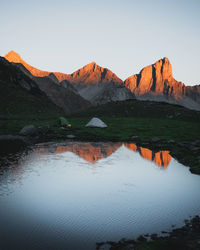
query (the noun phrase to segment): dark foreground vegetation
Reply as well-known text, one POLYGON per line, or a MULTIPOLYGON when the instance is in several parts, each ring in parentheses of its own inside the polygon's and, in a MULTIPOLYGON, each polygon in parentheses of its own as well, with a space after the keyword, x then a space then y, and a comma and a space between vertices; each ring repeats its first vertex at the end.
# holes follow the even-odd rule
POLYGON ((103 245, 109 245, 111 250, 132 250, 130 249, 139 250, 200 250, 200 217, 196 215, 193 219, 185 221, 185 225, 181 228, 175 229, 168 233, 166 232, 162 232, 163 235, 167 234, 167 236, 157 236, 157 234, 145 235, 140 235, 137 239, 133 240, 129 239, 123 239, 118 242, 107 242, 97 243, 97 249, 103 249, 103 245))

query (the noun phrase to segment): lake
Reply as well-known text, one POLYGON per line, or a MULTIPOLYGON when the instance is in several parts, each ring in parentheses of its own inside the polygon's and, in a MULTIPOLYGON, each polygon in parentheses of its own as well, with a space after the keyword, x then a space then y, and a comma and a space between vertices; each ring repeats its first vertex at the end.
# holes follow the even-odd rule
POLYGON ((170 156, 170 152, 166 151, 153 152, 147 148, 139 147, 132 143, 101 143, 65 142, 63 143, 51 143, 35 145, 28 153, 12 155, 1 159, 0 176, 0 249, 5 250, 39 249, 78 250, 95 249, 96 242, 107 241, 117 241, 123 238, 135 238, 141 234, 156 233, 172 229, 172 225, 178 227, 183 225, 185 219, 200 213, 200 176, 189 173, 189 168, 179 163, 170 156))

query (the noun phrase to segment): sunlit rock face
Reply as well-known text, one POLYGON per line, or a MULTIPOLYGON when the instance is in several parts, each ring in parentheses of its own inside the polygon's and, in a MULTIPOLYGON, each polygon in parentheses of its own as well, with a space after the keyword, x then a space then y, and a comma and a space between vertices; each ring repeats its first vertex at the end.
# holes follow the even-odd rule
POLYGON ((5 55, 5 58, 9 61, 15 63, 19 63, 23 65, 32 75, 42 77, 47 76, 51 73, 49 72, 40 70, 34 67, 33 67, 25 62, 21 57, 19 54, 14 51, 10 51, 9 53, 5 55))
POLYGON ((40 70, 28 64, 14 51, 10 51, 5 57, 8 61, 18 64, 24 72, 35 77, 50 77, 55 83, 59 83, 64 86, 69 85, 74 86, 74 91, 90 102, 95 105, 102 104, 112 101, 121 101, 134 98, 135 96, 139 99, 147 100, 162 101, 182 105, 188 108, 200 110, 200 85, 194 86, 186 86, 181 82, 178 81, 173 78, 172 66, 167 56, 159 60, 153 64, 143 68, 138 75, 136 74, 127 78, 124 82, 114 74, 111 70, 102 67, 93 62, 88 64, 71 74, 66 74, 58 72, 49 72, 40 70))
POLYGON ((86 65, 82 68, 76 71, 70 75, 70 78, 68 78, 69 81, 74 83, 89 84, 105 83, 115 82, 116 83, 123 83, 123 81, 116 76, 113 72, 106 68, 104 68, 98 65, 94 62, 93 62, 86 65))
POLYGON ((136 74, 126 79, 124 83, 126 87, 130 89, 134 93, 137 98, 142 99, 171 102, 172 103, 176 103, 190 108, 200 110, 200 95, 198 86, 190 87, 185 86, 182 82, 178 82, 173 78, 172 69, 171 63, 170 63, 168 58, 164 57, 155 63, 146 67, 141 70, 139 74, 136 74))
POLYGON ((146 67, 141 70, 139 74, 134 75, 130 77, 125 80, 125 86, 129 88, 131 91, 135 93, 135 95, 142 95, 151 92, 155 94, 170 94, 176 97, 181 96, 182 96, 184 89, 183 90, 184 85, 181 83, 176 81, 173 77, 172 71, 172 67, 168 59, 169 58, 163 57, 165 58, 161 59, 154 64, 146 67))
MULTIPOLYGON (((67 80, 72 83, 85 84, 89 84, 106 83, 113 82, 122 84, 124 82, 116 76, 113 72, 106 68, 101 67, 94 62, 91 63, 86 65, 82 68, 78 70, 71 74, 66 74, 58 72, 53 72, 53 73, 58 80, 60 82, 64 80, 67 80)), ((23 65, 33 76, 40 77, 48 76, 52 73, 51 72, 40 70, 28 64, 23 60, 19 54, 14 51, 10 51, 9 53, 5 55, 5 58, 9 61, 15 63, 19 63, 23 65)))

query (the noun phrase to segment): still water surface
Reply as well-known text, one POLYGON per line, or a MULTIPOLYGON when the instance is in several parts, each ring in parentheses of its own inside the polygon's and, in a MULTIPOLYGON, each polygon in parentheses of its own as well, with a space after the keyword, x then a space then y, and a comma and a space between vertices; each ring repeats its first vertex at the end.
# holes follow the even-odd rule
MULTIPOLYGON (((129 238, 134 238, 141 234, 161 232, 163 230, 170 230, 172 225, 181 226, 184 220, 194 215, 200 214, 200 176, 191 174, 188 168, 182 165, 170 156, 168 151, 153 152, 146 148, 140 148, 131 143, 82 143, 75 142, 62 144, 54 143, 36 145, 27 155, 21 156, 20 161, 13 161, 16 156, 12 156, 6 168, 1 167, 0 172, 0 250, 20 249, 49 249, 70 250, 95 249, 95 243, 108 240, 117 241, 124 237, 129 238)), ((3 165, 5 160, 2 160, 3 165)))

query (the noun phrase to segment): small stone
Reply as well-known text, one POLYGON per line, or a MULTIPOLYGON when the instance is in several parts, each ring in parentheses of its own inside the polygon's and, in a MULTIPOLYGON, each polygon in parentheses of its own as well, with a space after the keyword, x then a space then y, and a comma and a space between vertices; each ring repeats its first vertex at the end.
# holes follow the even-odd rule
POLYGON ((70 139, 74 139, 76 136, 71 134, 66 136, 68 137, 66 138, 70 139))
POLYGON ((35 134, 37 129, 36 129, 34 125, 28 125, 24 127, 20 130, 19 134, 25 136, 30 136, 35 134))
POLYGON ((134 140, 138 140, 139 138, 139 136, 132 136, 131 139, 134 140))
POLYGON ((175 141, 173 140, 169 140, 166 142, 171 143, 175 143, 175 141))
POLYGON ((157 142, 160 141, 160 138, 156 137, 154 137, 150 140, 153 142, 157 142))

